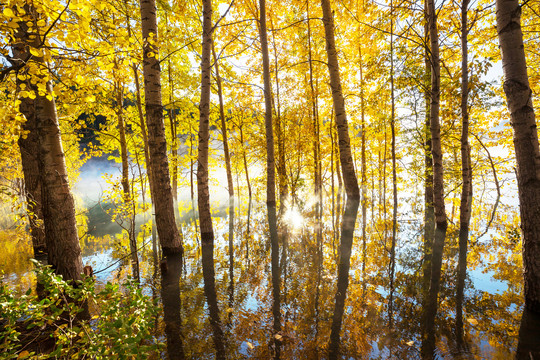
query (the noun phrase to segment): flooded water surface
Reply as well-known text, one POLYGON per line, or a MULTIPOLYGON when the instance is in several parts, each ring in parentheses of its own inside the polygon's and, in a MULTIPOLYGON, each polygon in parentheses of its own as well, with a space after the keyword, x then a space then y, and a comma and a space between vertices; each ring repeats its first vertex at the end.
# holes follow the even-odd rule
MULTIPOLYGON (((524 312, 520 237, 514 222, 493 224, 487 233, 478 238, 471 236, 465 280, 460 290, 458 278, 458 231, 451 224, 446 237, 435 318, 427 310, 431 294, 426 277, 429 273, 424 248, 422 213, 401 214, 397 234, 394 260, 392 256, 391 218, 368 206, 365 229, 362 223, 362 203, 344 202, 342 195, 326 198, 320 217, 311 202, 294 201, 281 209, 271 209, 259 201, 249 202, 246 197, 235 198, 233 212, 224 204, 215 204, 214 229, 214 248, 202 247, 198 227, 189 199, 180 204, 180 222, 184 244, 184 256, 156 257, 153 251, 150 214, 137 216, 137 225, 142 224, 138 237, 141 284, 145 294, 158 298, 161 309, 157 338, 167 344, 160 357, 198 359, 327 359, 417 359, 426 358, 449 359, 535 359, 540 341, 538 315, 524 312), (432 321, 434 331, 427 333, 425 324, 432 321)), ((107 203, 87 203, 89 232, 81 235, 84 264, 93 266, 97 286, 110 282, 122 283, 132 272, 126 233, 106 217, 107 203)), ((25 244, 15 250, 7 237, 2 239, 4 251, 0 255, 0 263, 4 269, 4 281, 22 292, 32 286, 31 263, 31 245, 25 244)))

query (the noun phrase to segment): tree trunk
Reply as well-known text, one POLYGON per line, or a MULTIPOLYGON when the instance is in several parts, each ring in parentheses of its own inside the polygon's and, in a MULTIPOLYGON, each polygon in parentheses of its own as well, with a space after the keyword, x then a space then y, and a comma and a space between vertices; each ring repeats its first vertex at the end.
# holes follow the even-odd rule
MULTIPOLYGON (((132 68, 136 87, 136 97, 139 120, 139 125, 143 137, 144 151, 145 160, 146 164, 148 181, 150 189, 151 215, 152 223, 152 227, 151 231, 152 235, 152 245, 154 260, 154 262, 157 262, 158 255, 157 246, 156 225, 155 218, 154 214, 155 214, 153 201, 152 196, 152 188, 153 182, 151 169, 150 164, 150 157, 148 145, 148 139, 146 129, 145 119, 142 108, 142 104, 138 72, 135 64, 132 64, 132 68)), ((145 202, 143 195, 143 203, 145 202)))
MULTIPOLYGON (((311 33, 309 6, 309 1, 306 2, 308 23, 307 24, 308 55, 309 71, 309 80, 311 104, 311 108, 313 124, 313 159, 314 181, 315 209, 315 214, 319 219, 322 214, 322 188, 321 169, 320 140, 317 98, 317 93, 315 89, 314 83, 312 50, 311 33)), ((321 229, 317 228, 317 234, 319 235, 321 229)))
MULTIPOLYGON (((120 150, 122 169, 122 175, 121 182, 123 193, 123 201, 125 206, 134 205, 131 193, 129 179, 129 167, 125 129, 123 110, 123 85, 117 83, 115 84, 116 96, 116 112, 118 121, 118 125, 120 144, 120 150)), ((132 272, 132 277, 138 281, 140 281, 139 270, 139 264, 137 247, 136 236, 134 226, 134 217, 136 215, 133 210, 132 214, 128 215, 130 224, 128 231, 129 245, 131 258, 132 272)))
POLYGON ((363 290, 363 297, 365 294, 367 284, 366 279, 367 246, 366 230, 367 228, 367 177, 366 154, 366 142, 365 109, 364 83, 363 72, 363 67, 362 50, 360 44, 359 49, 360 97, 361 105, 361 169, 361 201, 362 223, 362 268, 363 290))
POLYGON ((199 139, 197 166, 197 187, 199 218, 201 234, 203 244, 207 243, 213 248, 214 235, 211 216, 208 177, 208 158, 209 136, 210 94, 210 82, 211 72, 210 55, 212 43, 211 34, 212 9, 211 4, 208 0, 205 0, 204 4, 203 25, 203 41, 201 67, 201 95, 199 107, 200 115, 198 139, 199 139))
MULTIPOLYGON (((429 46, 429 17, 428 13, 427 0, 424 0, 424 16, 425 54, 424 58, 425 74, 424 82, 425 86, 424 94, 425 106, 425 121, 423 130, 424 138, 424 164, 425 162, 424 176, 425 180, 424 219, 423 268, 423 282, 422 286, 423 296, 423 303, 425 307, 428 303, 431 272, 431 264, 435 225, 433 199, 433 170, 432 147, 430 128, 430 115, 431 83, 431 66, 429 46)), ((423 321, 422 331, 425 330, 425 318, 423 321)))
POLYGON ((279 207, 279 215, 284 213, 286 201, 289 195, 286 170, 285 151, 285 140, 284 129, 282 121, 281 112, 280 91, 278 62, 276 42, 275 41, 275 31, 272 31, 273 46, 274 54, 274 67, 276 86, 276 108, 277 112, 276 117, 276 132, 278 152, 277 162, 277 166, 279 194, 279 198, 280 202, 279 207))
POLYGON ((456 324, 458 344, 463 343, 463 313, 464 287, 467 268, 467 253, 472 200, 472 172, 470 158, 470 150, 468 137, 469 127, 468 96, 468 43, 467 39, 468 31, 468 26, 467 11, 470 0, 463 0, 461 7, 462 22, 461 27, 462 65, 461 101, 462 123, 461 146, 462 177, 463 181, 460 208, 459 251, 457 279, 456 306, 456 324))
MULTIPOLYGON (((229 308, 233 308, 234 296, 234 202, 234 190, 229 149, 227 127, 225 119, 224 103, 223 99, 221 78, 219 71, 218 59, 215 51, 214 42, 212 42, 212 52, 214 60, 214 64, 216 75, 216 81, 218 92, 220 116, 221 124, 222 138, 224 150, 224 155, 229 197, 229 204, 228 209, 229 225, 228 242, 229 248, 229 308)), ((229 312, 228 323, 230 326, 232 319, 232 312, 229 312)))
POLYGON ((224 106, 222 90, 222 84, 220 75, 219 70, 218 59, 215 52, 214 44, 212 41, 212 50, 214 61, 214 65, 216 73, 216 83, 218 91, 219 104, 220 116, 220 120, 224 152, 224 156, 226 168, 227 184, 228 185, 229 201, 233 201, 233 208, 234 206, 234 191, 230 157, 228 141, 228 136, 226 123, 225 118, 224 106))
POLYGON ((179 220, 180 216, 178 205, 178 144, 177 129, 176 116, 174 104, 174 86, 172 78, 171 69, 171 61, 169 57, 168 62, 168 67, 169 97, 169 112, 168 110, 171 135, 171 152, 172 174, 172 191, 174 211, 176 219, 179 220))
POLYGON ((157 21, 155 0, 141 0, 141 17, 142 33, 144 41, 143 50, 143 67, 145 91, 145 102, 148 130, 148 140, 150 160, 149 166, 152 174, 151 180, 155 183, 151 187, 152 197, 155 207, 157 229, 163 253, 183 253, 180 235, 175 222, 174 210, 167 155, 167 146, 165 136, 163 117, 163 109, 161 95, 161 73, 158 55, 157 21))
MULTIPOLYGON (((27 209, 34 253, 35 258, 46 256, 47 249, 45 239, 45 232, 43 223, 42 200, 42 182, 39 167, 39 135, 37 131, 37 126, 35 108, 35 101, 28 97, 20 99, 19 111, 26 117, 26 122, 22 125, 25 135, 19 137, 18 142, 21 155, 21 162, 23 171, 27 204, 27 209)), ((19 30, 16 34, 17 43, 12 48, 14 61, 17 64, 24 61, 30 56, 28 46, 36 47, 39 46, 39 38, 30 39, 30 35, 28 31, 28 26, 22 22, 19 25, 19 30)), ((18 91, 25 89, 35 90, 35 86, 32 85, 30 79, 22 80, 17 75, 16 82, 18 91)), ((24 68, 20 71, 21 74, 28 75, 28 70, 24 68)))
POLYGON ((214 245, 214 235, 210 207, 208 162, 210 103, 211 77, 211 64, 210 60, 212 47, 212 0, 203 0, 203 25, 201 71, 201 94, 199 106, 200 115, 199 128, 199 139, 197 169, 197 181, 199 220, 201 233, 202 257, 205 294, 209 308, 210 316, 210 321, 213 331, 214 346, 216 350, 216 359, 225 359, 225 350, 215 286, 213 251, 214 245))
POLYGON ((271 93, 272 89, 270 81, 270 76, 268 48, 266 24, 266 15, 265 0, 259 0, 260 12, 260 24, 259 28, 260 34, 261 49, 263 62, 263 76, 264 88, 265 110, 266 145, 267 149, 267 197, 266 201, 268 206, 275 206, 276 202, 275 189, 275 167, 274 144, 274 140, 272 122, 272 97, 271 93))
MULTIPOLYGON (((35 93, 34 106, 33 111, 22 103, 21 112, 28 110, 28 114, 23 113, 26 117, 35 119, 35 126, 34 130, 37 134, 30 134, 31 138, 37 139, 37 156, 39 172, 42 182, 42 207, 46 246, 48 253, 48 262, 58 275, 62 275, 65 280, 81 280, 83 267, 76 223, 74 200, 70 190, 55 103, 53 95, 52 82, 43 75, 28 72, 33 84, 27 90, 35 93), (45 83, 45 95, 39 95, 37 88, 37 83, 45 83)), ((41 42, 39 36, 31 35, 26 26, 22 26, 16 35, 16 42, 13 46, 13 53, 21 55, 16 61, 32 61, 37 68, 46 68, 43 58, 34 56, 30 60, 28 56, 30 47, 34 47, 41 42)), ((34 22, 37 22, 38 15, 34 9, 27 6, 27 13, 32 13, 34 22)))
POLYGON ((514 130, 514 145, 516 154, 518 189, 520 204, 521 227, 523 236, 523 255, 525 290, 525 304, 529 310, 540 313, 540 249, 540 223, 537 218, 540 211, 540 154, 537 129, 532 98, 532 92, 529 85, 521 26, 520 22, 521 8, 518 0, 496 0, 497 28, 501 51, 504 76, 504 91, 506 95, 508 108, 511 116, 511 123, 514 130))
POLYGON ((426 309, 426 323, 424 336, 428 337, 427 341, 425 342, 428 346, 422 348, 423 355, 429 358, 435 355, 429 345, 434 343, 430 338, 435 336, 434 327, 435 316, 437 312, 439 290, 444 243, 446 235, 447 223, 444 200, 443 163, 439 117, 440 97, 440 69, 439 48, 437 24, 437 18, 434 0, 427 0, 429 20, 430 54, 431 72, 431 93, 430 116, 430 123, 432 146, 433 168, 433 196, 435 219, 435 235, 433 247, 430 282, 429 297, 426 309))
POLYGON ((125 203, 129 203, 131 196, 130 197, 129 176, 129 167, 127 149, 127 145, 125 133, 125 129, 123 111, 123 90, 121 84, 115 84, 116 100, 116 114, 117 116, 120 145, 120 152, 122 169, 122 173, 121 182, 123 194, 123 199, 125 203))
MULTIPOLYGON (((40 141, 40 171, 43 181, 43 212, 45 228, 45 233, 48 252, 48 263, 53 266, 57 274, 63 275, 65 280, 80 280, 82 272, 82 260, 76 224, 74 200, 69 186, 57 115, 54 100, 50 100, 43 96, 36 96, 36 115, 37 125, 40 141)), ((47 84, 47 95, 52 96, 52 85, 50 80, 47 84)))
MULTIPOLYGON (((28 133, 18 139, 18 143, 21 154, 21 162, 23 171, 27 204, 27 210, 34 253, 34 257, 38 258, 46 256, 47 248, 45 242, 45 233, 43 224, 42 201, 42 188, 38 157, 39 146, 34 107, 34 101, 29 98, 21 98, 20 112, 25 115, 26 121, 23 125, 23 130, 28 133)), ((20 89, 21 80, 17 79, 17 85, 20 89)), ((27 88, 30 83, 26 82, 27 88)))
MULTIPOLYGON (((274 317, 274 335, 278 333, 281 329, 280 303, 281 273, 279 263, 279 250, 276 209, 275 186, 275 173, 274 144, 272 122, 272 110, 270 74, 266 25, 266 7, 265 0, 259 0, 260 12, 260 36, 263 65, 264 96, 265 100, 265 120, 266 134, 267 156, 267 207, 270 235, 270 239, 272 255, 272 278, 273 304, 272 308, 274 317)), ((273 336, 275 346, 276 356, 279 359, 279 343, 273 336)))
POLYGON ((330 125, 329 130, 331 145, 330 163, 331 169, 331 195, 332 203, 331 207, 332 227, 332 246, 334 257, 336 256, 335 251, 335 242, 337 238, 336 220, 335 222, 336 214, 335 177, 334 154, 334 146, 333 131, 333 127, 330 125))
POLYGON ((345 188, 348 197, 355 201, 360 199, 358 183, 354 168, 353 160, 351 152, 349 133, 345 105, 341 85, 336 45, 335 47, 334 25, 333 16, 329 0, 321 0, 321 5, 323 13, 323 20, 325 31, 326 47, 328 59, 328 67, 330 78, 330 83, 336 119, 336 123, 339 141, 339 148, 340 160, 345 188))
POLYGON ((242 126, 239 126, 240 138, 240 140, 242 144, 242 152, 243 162, 246 178, 248 189, 249 204, 251 204, 252 198, 252 190, 249 175, 248 165, 247 158, 246 150, 244 144, 244 140, 242 126))
POLYGON ((391 25, 390 34, 390 74, 391 96, 391 117, 390 121, 391 133, 391 145, 392 167, 393 204, 392 225, 392 234, 390 256, 390 285, 389 308, 389 328, 391 329, 393 325, 393 302, 394 288, 395 266, 395 253, 397 238, 397 209, 398 205, 397 190, 397 176, 396 153, 395 105, 394 72, 394 54, 393 33, 394 29, 393 10, 393 1, 390 1, 390 8, 391 25))

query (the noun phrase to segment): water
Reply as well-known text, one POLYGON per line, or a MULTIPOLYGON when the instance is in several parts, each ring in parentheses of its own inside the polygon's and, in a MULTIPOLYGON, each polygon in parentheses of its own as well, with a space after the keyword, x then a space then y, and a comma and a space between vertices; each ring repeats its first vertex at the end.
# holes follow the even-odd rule
MULTIPOLYGON (((159 288, 165 326, 159 328, 171 351, 180 346, 186 358, 202 359, 215 358, 215 343, 222 340, 227 359, 255 358, 309 359, 328 358, 332 325, 335 321, 335 297, 339 279, 336 255, 340 253, 340 239, 334 232, 331 204, 325 204, 321 221, 321 238, 317 240, 316 223, 312 209, 296 207, 278 225, 278 253, 272 252, 266 207, 260 202, 253 202, 248 224, 248 206, 245 198, 236 198, 236 215, 234 219, 232 277, 229 248, 229 220, 223 204, 217 204, 214 220, 215 239, 214 250, 215 288, 210 293, 206 290, 198 231, 190 216, 189 202, 184 204, 181 226, 184 237, 185 254, 182 266, 179 259, 168 259, 168 273, 162 278, 156 278, 148 230, 139 234, 141 281, 147 294, 159 288), (278 299, 272 291, 277 282, 272 277, 272 256, 276 257, 280 275, 278 299), (216 305, 220 318, 215 319, 215 310, 209 310, 216 305), (273 312, 273 305, 279 303, 279 313, 273 312), (216 323, 221 331, 220 340, 216 334, 216 323)), ((497 224, 489 236, 470 248, 463 309, 463 338, 458 338, 459 329, 456 323, 457 243, 455 232, 450 227, 445 247, 437 314, 435 319, 434 354, 441 359, 508 359, 516 357, 528 358, 530 351, 538 351, 539 316, 523 312, 520 248, 508 234, 512 234, 511 225, 497 224)), ((390 288, 389 263, 390 226, 385 234, 381 219, 368 220, 365 263, 360 229, 361 217, 358 217, 353 237, 350 268, 346 269, 348 283, 338 341, 340 356, 347 359, 419 359, 428 340, 422 336, 425 297, 422 285, 422 234, 420 222, 409 222, 399 230, 394 289, 390 288), (390 327, 390 294, 392 294, 392 327, 390 327)), ((116 230, 108 234, 99 233, 83 239, 83 263, 93 265, 98 285, 109 281, 122 282, 130 273, 127 243, 116 230)), ((4 280, 23 291, 30 286, 30 251, 27 245, 25 251, 0 253, 0 262, 5 270, 4 280)))

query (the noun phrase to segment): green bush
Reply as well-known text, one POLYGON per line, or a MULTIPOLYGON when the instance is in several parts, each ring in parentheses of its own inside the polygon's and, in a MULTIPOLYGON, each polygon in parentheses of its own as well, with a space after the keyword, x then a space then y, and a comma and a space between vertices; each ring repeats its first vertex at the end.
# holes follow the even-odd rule
POLYGON ((155 336, 155 321, 159 311, 157 304, 142 293, 135 283, 129 280, 121 287, 116 284, 107 283, 102 290, 97 291, 91 278, 87 278, 76 287, 54 274, 49 267, 41 266, 36 262, 36 272, 38 281, 43 287, 42 297, 34 296, 30 290, 22 296, 17 296, 4 284, 0 282, 0 359, 86 359, 122 359, 147 358, 159 353, 163 345, 155 336), (85 317, 87 305, 90 309, 91 319, 79 320, 85 317))

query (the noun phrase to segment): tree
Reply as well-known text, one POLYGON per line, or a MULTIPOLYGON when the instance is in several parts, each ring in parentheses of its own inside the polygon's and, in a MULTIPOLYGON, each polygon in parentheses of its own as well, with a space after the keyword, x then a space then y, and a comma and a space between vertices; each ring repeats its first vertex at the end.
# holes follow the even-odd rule
POLYGON ((15 57, 13 61, 23 69, 25 76, 29 81, 25 89, 21 91, 20 96, 34 98, 33 108, 25 101, 20 109, 26 117, 35 120, 35 127, 29 128, 37 133, 29 135, 38 141, 37 152, 38 164, 42 185, 42 196, 41 200, 45 233, 45 241, 48 253, 48 262, 54 269, 57 274, 62 275, 65 280, 81 280, 83 271, 81 253, 76 225, 74 200, 70 190, 67 173, 51 79, 43 57, 39 52, 44 42, 43 35, 39 32, 40 28, 37 24, 40 15, 33 6, 29 5, 25 6, 25 21, 19 22, 19 30, 15 35, 13 47, 15 57), (26 21, 31 23, 33 27, 28 27, 26 21))
POLYGON ((462 123, 461 146, 462 178, 463 180, 460 207, 459 251, 457 295, 456 324, 458 331, 458 338, 462 341, 463 333, 463 329, 462 306, 464 294, 464 287, 467 264, 467 255, 472 198, 472 173, 470 147, 468 139, 469 129, 469 114, 468 105, 469 83, 468 54, 468 43, 467 38, 469 31, 469 26, 467 14, 469 4, 469 0, 463 0, 461 6, 461 44, 462 52, 461 103, 462 123))
POLYGON ((338 285, 335 297, 335 304, 329 344, 329 359, 339 359, 339 341, 348 283, 351 251, 353 238, 360 198, 360 194, 351 151, 344 97, 342 92, 334 30, 334 22, 329 0, 320 0, 323 13, 323 22, 325 31, 326 47, 328 61, 327 65, 329 72, 333 103, 335 114, 337 131, 339 140, 339 151, 341 167, 347 197, 346 208, 342 224, 338 270, 338 285))
POLYGON ((323 12, 323 22, 325 30, 326 47, 328 60, 327 66, 329 71, 331 88, 339 143, 339 157, 347 196, 358 201, 360 198, 358 182, 354 167, 350 144, 348 125, 343 93, 342 92, 334 30, 334 22, 329 0, 321 0, 321 5, 323 12))
POLYGON ((446 237, 447 223, 444 200, 444 179, 443 160, 439 114, 440 106, 440 72, 439 41, 437 25, 437 15, 434 0, 426 0, 427 7, 430 48, 431 81, 430 114, 431 147, 433 163, 433 201, 435 217, 435 235, 432 249, 431 268, 429 295, 426 308, 425 327, 424 337, 428 337, 428 340, 422 348, 422 355, 429 358, 433 356, 433 350, 429 345, 435 343, 430 338, 435 336, 434 331, 434 326, 435 316, 437 312, 437 305, 440 283, 441 271, 444 243, 446 237))
POLYGON ((518 0, 496 0, 497 28, 501 52, 504 76, 504 91, 506 95, 510 118, 514 133, 513 141, 516 155, 518 190, 520 205, 521 227, 523 238, 523 257, 525 288, 525 303, 527 308, 535 312, 540 312, 540 247, 540 223, 537 218, 540 213, 540 151, 531 90, 528 79, 521 24, 521 7, 518 0))
POLYGON ((225 351, 218 306, 216 296, 214 263, 213 259, 214 237, 210 207, 210 200, 208 178, 208 162, 210 106, 211 76, 211 68, 212 34, 213 30, 212 21, 212 0, 203 0, 203 24, 201 66, 201 94, 199 106, 200 115, 199 128, 199 140, 197 166, 197 182, 199 215, 201 235, 204 284, 204 289, 210 313, 210 322, 212 326, 217 359, 225 359, 225 351))
MULTIPOLYGON (((264 99, 265 101, 265 121, 266 151, 267 159, 266 163, 267 171, 267 196, 266 200, 270 235, 272 257, 272 280, 273 302, 272 309, 274 317, 274 333, 277 334, 281 329, 280 301, 281 275, 281 270, 279 266, 279 250, 277 226, 275 186, 275 174, 274 141, 272 119, 272 89, 270 79, 270 70, 266 23, 266 0, 259 0, 259 28, 263 66, 264 99)), ((279 344, 276 340, 276 357, 279 357, 279 344)))
POLYGON ((272 121, 272 89, 270 81, 270 73, 269 56, 267 35, 266 26, 266 6, 264 0, 259 0, 260 22, 259 30, 260 34, 261 50, 263 62, 264 102, 265 100, 265 124, 267 163, 266 161, 267 179, 267 194, 266 203, 270 206, 275 207, 276 203, 275 188, 275 162, 274 141, 272 121))
POLYGON ((163 253, 179 253, 183 252, 180 235, 175 220, 173 198, 171 187, 163 118, 163 109, 161 95, 160 62, 158 58, 157 33, 157 21, 155 0, 141 0, 140 5, 143 42, 143 66, 145 103, 148 131, 148 145, 149 149, 151 174, 150 181, 154 182, 150 187, 156 215, 156 226, 163 253))
MULTIPOLYGON (((43 223, 42 202, 42 183, 39 168, 39 161, 38 157, 39 149, 39 140, 36 125, 36 120, 34 108, 36 102, 29 97, 20 99, 20 112, 24 114, 26 118, 23 128, 27 133, 20 136, 18 141, 21 157, 21 163, 23 170, 27 203, 27 208, 31 232, 33 248, 35 258, 39 257, 47 252, 43 223)), ((28 83, 18 79, 17 81, 19 89, 23 86, 25 87, 29 85, 28 83)), ((14 53, 14 57, 22 59, 21 54, 14 53)))

